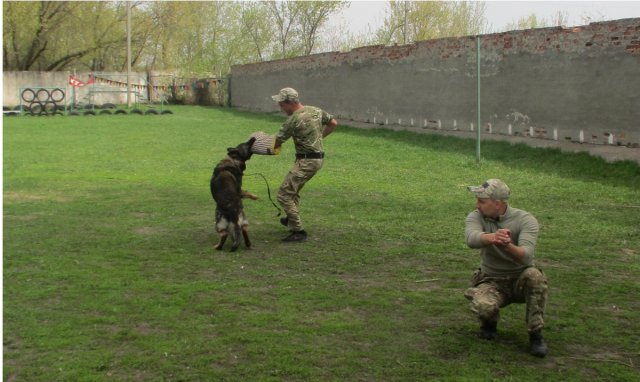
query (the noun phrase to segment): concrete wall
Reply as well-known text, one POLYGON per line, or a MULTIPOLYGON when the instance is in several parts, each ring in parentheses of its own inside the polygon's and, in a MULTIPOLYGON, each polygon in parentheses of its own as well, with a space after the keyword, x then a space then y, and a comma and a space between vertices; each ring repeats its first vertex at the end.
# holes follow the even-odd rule
MULTIPOLYGON (((25 101, 21 99, 21 94, 24 89, 29 88, 35 89, 42 88, 52 89, 59 88, 65 91, 66 97, 65 101, 68 103, 73 101, 73 88, 68 84, 71 73, 67 71, 55 72, 37 72, 25 71, 23 72, 3 72, 3 106, 10 106, 25 105, 25 101)), ((105 103, 126 104, 127 100, 126 87, 116 86, 116 83, 126 83, 126 74, 118 73, 102 73, 99 77, 113 81, 113 85, 101 81, 92 86, 76 87, 75 92, 76 103, 91 103, 100 105, 105 103), (89 98, 89 94, 91 90, 95 91, 89 98)), ((146 83, 147 73, 132 73, 131 83, 143 87, 146 83)), ((86 72, 76 73, 75 77, 84 83, 88 82, 90 73, 86 72)))
MULTIPOLYGON (((560 140, 637 146, 640 142, 640 17, 567 28, 560 27, 508 32, 481 36, 481 125, 485 133, 520 135, 560 140)), ((269 97, 283 87, 292 86, 300 92, 301 102, 321 107, 340 118, 364 122, 456 130, 476 129, 477 89, 476 37, 464 37, 423 41, 403 46, 371 46, 358 48, 346 53, 333 52, 309 56, 233 67, 230 85, 230 101, 232 106, 258 111, 272 112, 279 109, 269 97)))
MULTIPOLYGON (((127 104, 127 73, 115 72, 102 72, 98 73, 82 72, 74 74, 76 79, 88 84, 90 74, 94 76, 95 84, 72 88, 69 84, 70 71, 61 72, 3 72, 3 106, 13 107, 27 104, 21 97, 22 92, 28 88, 37 89, 44 88, 51 90, 58 88, 63 90, 66 95, 65 104, 73 102, 74 90, 76 103, 101 105, 105 103, 113 103, 118 105, 127 104)), ((132 102, 135 102, 135 91, 139 94, 141 103, 160 103, 162 99, 180 103, 206 105, 225 105, 226 81, 221 78, 209 78, 201 79, 180 77, 174 73, 152 72, 132 72, 130 79, 132 86, 132 102)))

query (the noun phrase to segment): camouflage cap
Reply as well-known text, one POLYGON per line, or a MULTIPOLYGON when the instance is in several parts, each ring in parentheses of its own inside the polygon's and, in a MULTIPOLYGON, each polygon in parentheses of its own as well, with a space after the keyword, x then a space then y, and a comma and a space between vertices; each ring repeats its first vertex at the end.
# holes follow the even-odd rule
POLYGON ((490 179, 479 186, 469 186, 468 190, 475 194, 477 198, 485 199, 488 198, 496 200, 509 200, 510 191, 509 187, 502 181, 498 179, 490 179))
POLYGON ((271 97, 274 101, 279 102, 291 101, 295 102, 299 102, 299 97, 298 93, 295 89, 291 88, 284 88, 280 90, 279 94, 275 95, 271 97))

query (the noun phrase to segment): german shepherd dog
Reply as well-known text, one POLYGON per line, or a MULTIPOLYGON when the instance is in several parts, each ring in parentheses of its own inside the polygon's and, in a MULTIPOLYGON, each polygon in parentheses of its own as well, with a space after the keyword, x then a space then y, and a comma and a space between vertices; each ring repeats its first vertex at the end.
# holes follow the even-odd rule
POLYGON ((248 141, 227 149, 227 156, 215 166, 210 182, 210 188, 212 196, 216 204, 215 218, 217 231, 219 235, 219 242, 214 248, 220 251, 230 233, 234 241, 230 251, 235 251, 240 244, 241 233, 247 248, 251 246, 247 230, 248 223, 243 210, 242 198, 258 199, 254 194, 241 190, 243 173, 246 168, 245 162, 250 159, 253 154, 251 148, 256 139, 251 137, 248 141))

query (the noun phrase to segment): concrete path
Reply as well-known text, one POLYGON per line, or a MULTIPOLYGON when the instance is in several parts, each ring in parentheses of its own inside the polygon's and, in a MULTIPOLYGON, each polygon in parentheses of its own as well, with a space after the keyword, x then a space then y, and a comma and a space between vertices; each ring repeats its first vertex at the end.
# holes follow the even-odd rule
MULTIPOLYGON (((556 141, 548 139, 533 138, 518 136, 511 136, 500 134, 490 134, 482 133, 481 140, 495 140, 508 141, 514 143, 523 143, 533 147, 546 147, 557 148, 564 152, 588 152, 590 155, 603 158, 608 162, 612 162, 624 160, 634 161, 640 165, 640 148, 634 148, 623 146, 583 143, 579 143, 567 141, 556 141)), ((476 140, 476 132, 464 131, 440 130, 401 126, 395 125, 382 125, 345 120, 338 120, 338 124, 346 125, 358 128, 386 128, 398 131, 409 131, 426 134, 438 134, 476 140)))

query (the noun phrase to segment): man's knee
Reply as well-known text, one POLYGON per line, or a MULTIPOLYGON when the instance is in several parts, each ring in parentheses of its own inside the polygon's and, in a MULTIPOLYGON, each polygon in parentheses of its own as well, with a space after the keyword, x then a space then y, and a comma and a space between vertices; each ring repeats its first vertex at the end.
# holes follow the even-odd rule
POLYGON ((481 288, 469 288, 465 293, 465 297, 470 300, 470 308, 482 321, 489 322, 496 322, 499 317, 499 312, 500 306, 499 299, 489 290, 481 288))
POLYGON ((293 200, 295 195, 296 195, 296 191, 291 183, 284 183, 279 189, 277 195, 277 199, 281 204, 286 203, 287 203, 293 200))
POLYGON ((547 284, 547 280, 542 271, 537 268, 532 267, 525 270, 520 277, 522 287, 526 288, 528 290, 546 294, 548 288, 547 284))
POLYGON ((472 309, 478 316, 478 317, 484 321, 490 321, 488 322, 496 321, 499 314, 499 306, 496 302, 489 299, 484 299, 480 297, 475 297, 471 303, 472 309))
POLYGON ((526 279, 530 280, 533 282, 539 282, 546 281, 545 277, 541 270, 537 268, 533 267, 529 267, 523 271, 522 276, 526 279))

